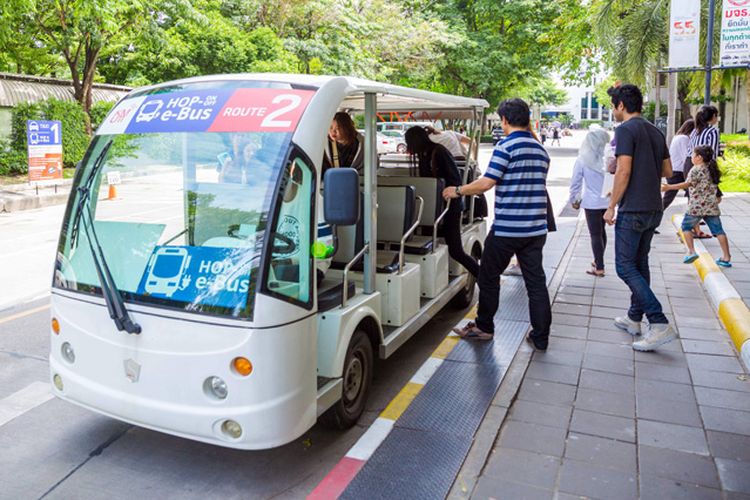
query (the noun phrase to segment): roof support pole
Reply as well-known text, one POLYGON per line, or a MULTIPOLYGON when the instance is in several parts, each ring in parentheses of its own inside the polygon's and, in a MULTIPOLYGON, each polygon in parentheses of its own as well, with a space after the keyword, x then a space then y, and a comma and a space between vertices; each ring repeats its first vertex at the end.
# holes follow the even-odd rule
POLYGON ((364 256, 364 293, 369 294, 375 292, 377 240, 377 161, 376 122, 376 93, 365 93, 365 145, 364 168, 364 212, 362 216, 364 220, 364 232, 365 244, 369 245, 370 251, 364 256))

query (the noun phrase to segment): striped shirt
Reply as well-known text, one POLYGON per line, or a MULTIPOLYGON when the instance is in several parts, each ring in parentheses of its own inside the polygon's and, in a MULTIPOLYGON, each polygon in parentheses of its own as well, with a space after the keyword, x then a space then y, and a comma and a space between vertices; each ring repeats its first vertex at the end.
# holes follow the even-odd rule
POLYGON ((710 146, 713 150, 715 160, 717 158, 719 151, 720 137, 718 128, 713 126, 709 126, 699 133, 698 134, 697 129, 692 132, 690 138, 690 149, 689 153, 691 156, 694 149, 699 146, 710 146))
POLYGON ((547 234, 547 211, 546 178, 550 162, 549 156, 543 146, 529 132, 517 131, 512 133, 495 147, 484 177, 491 179, 496 183, 495 192, 495 220, 493 224, 493 231, 496 236, 513 237, 529 237, 547 234))

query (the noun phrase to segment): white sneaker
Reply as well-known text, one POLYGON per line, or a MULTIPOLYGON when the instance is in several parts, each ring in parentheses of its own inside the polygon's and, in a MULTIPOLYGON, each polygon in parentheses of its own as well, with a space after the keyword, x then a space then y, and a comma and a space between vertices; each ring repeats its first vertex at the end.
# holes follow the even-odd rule
POLYGON ((627 316, 621 316, 614 319, 614 325, 619 328, 634 336, 641 334, 641 323, 632 320, 627 316))
POLYGON ((650 326, 647 337, 632 344, 632 349, 639 351, 653 351, 658 347, 677 339, 678 335, 674 329, 670 324, 666 323, 664 324, 655 324, 650 326))

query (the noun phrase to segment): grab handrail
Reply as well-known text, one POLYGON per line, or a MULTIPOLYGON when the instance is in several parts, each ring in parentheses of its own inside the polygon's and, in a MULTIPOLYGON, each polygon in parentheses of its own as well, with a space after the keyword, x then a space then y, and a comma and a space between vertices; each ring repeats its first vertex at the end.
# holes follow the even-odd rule
POLYGON ((418 196, 416 198, 419 202, 419 206, 418 213, 416 221, 407 231, 402 237, 400 242, 399 257, 399 269, 398 274, 401 274, 403 270, 404 252, 406 240, 408 239, 420 224, 421 219, 423 211, 424 201, 422 197, 418 196))
POLYGON ((437 217, 433 226, 432 245, 431 253, 434 253, 437 243, 437 229, 439 224, 448 212, 452 200, 448 198, 446 207, 444 211, 440 214, 438 218, 437 217))
POLYGON ((369 241, 347 264, 344 269, 343 278, 343 284, 342 303, 341 307, 344 308, 348 300, 348 274, 352 266, 358 261, 367 253, 369 253, 370 243, 369 241))

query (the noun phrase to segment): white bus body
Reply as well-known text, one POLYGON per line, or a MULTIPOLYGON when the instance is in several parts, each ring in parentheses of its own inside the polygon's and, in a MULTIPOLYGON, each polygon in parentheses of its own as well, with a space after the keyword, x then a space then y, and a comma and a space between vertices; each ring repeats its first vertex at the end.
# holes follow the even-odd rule
MULTIPOLYGON (((418 111, 480 123, 486 101, 444 95, 351 78, 296 75, 249 74, 199 77, 135 90, 116 105, 98 131, 75 178, 62 229, 52 293, 51 376, 56 397, 136 425, 195 440, 239 449, 265 449, 288 443, 306 432, 321 415, 340 427, 352 425, 362 410, 372 372, 371 354, 387 358, 450 300, 466 304, 473 294, 473 283, 455 262, 449 262, 446 246, 428 236, 416 237, 428 250, 418 253, 380 251, 376 244, 389 228, 376 222, 392 207, 420 232, 439 211, 435 199, 416 196, 407 176, 377 177, 375 111, 418 111), (339 109, 365 115, 366 159, 362 182, 363 212, 357 225, 337 229, 339 245, 332 257, 315 256, 312 249, 321 236, 321 165, 328 124, 339 109), (120 172, 119 198, 106 200, 106 173, 120 172), (412 212, 383 199, 378 211, 378 190, 384 197, 405 195, 412 212), (123 299, 125 312, 119 311, 110 291, 123 299), (348 243, 361 260, 345 258, 348 243), (377 272, 385 255, 390 274, 377 272), (317 269, 327 269, 321 281, 317 269)), ((487 228, 468 208, 463 233, 465 250, 476 255, 481 249, 487 228)), ((392 237, 384 245, 400 249, 392 237)))

